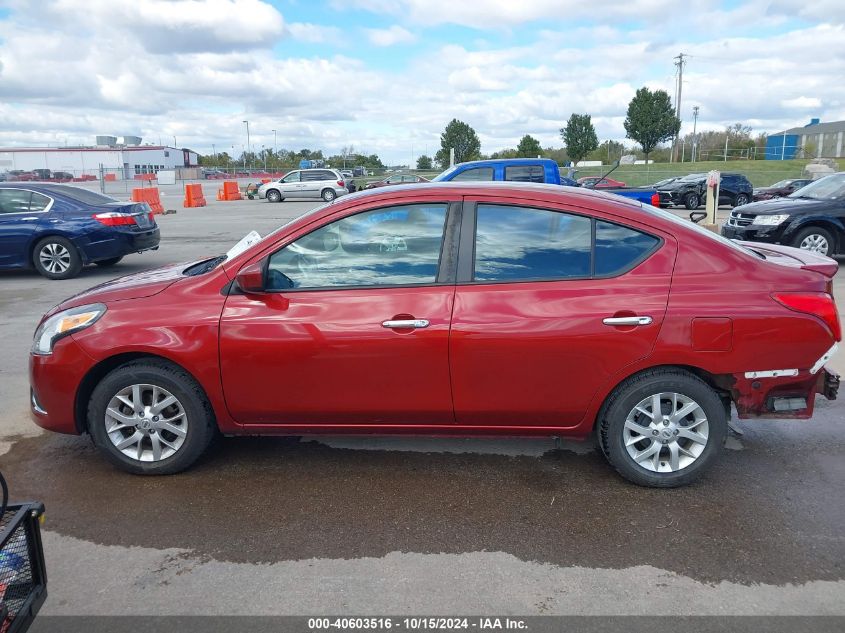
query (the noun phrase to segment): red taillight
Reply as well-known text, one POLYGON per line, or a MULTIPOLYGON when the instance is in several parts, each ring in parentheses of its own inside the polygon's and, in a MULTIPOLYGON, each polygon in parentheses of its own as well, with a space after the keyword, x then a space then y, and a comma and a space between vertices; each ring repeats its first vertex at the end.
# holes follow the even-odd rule
POLYGON ((841 341, 841 328, 835 302, 832 296, 827 293, 820 293, 777 292, 772 294, 772 298, 786 307, 792 310, 816 316, 825 322, 831 330, 836 341, 841 341))
POLYGON ((344 181, 340 180, 341 181, 337 181, 337 185, 340 187, 345 187, 345 185, 344 181))
POLYGON ((114 212, 106 212, 93 215, 92 217, 99 222, 107 226, 115 226, 132 225, 136 224, 135 218, 131 215, 114 212))
POLYGON ((651 197, 651 205, 656 207, 660 207, 660 197, 658 193, 654 193, 651 197))

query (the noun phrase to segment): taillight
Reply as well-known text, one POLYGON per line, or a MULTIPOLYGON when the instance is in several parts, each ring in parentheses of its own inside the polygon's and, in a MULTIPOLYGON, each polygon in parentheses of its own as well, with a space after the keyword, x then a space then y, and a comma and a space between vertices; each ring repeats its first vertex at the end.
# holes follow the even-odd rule
POLYGON ((115 226, 132 225, 136 224, 135 218, 131 215, 114 212, 106 212, 93 215, 92 217, 99 222, 107 226, 115 226))
POLYGON ((340 187, 344 187, 345 185, 344 181, 340 180, 341 181, 337 181, 337 185, 340 187))
POLYGON ((651 197, 651 205, 656 207, 660 207, 660 197, 658 193, 654 193, 651 197))
POLYGON ((791 310, 816 316, 826 323, 832 332, 836 341, 842 341, 841 328, 835 302, 831 294, 825 293, 776 292, 772 294, 772 298, 791 310))

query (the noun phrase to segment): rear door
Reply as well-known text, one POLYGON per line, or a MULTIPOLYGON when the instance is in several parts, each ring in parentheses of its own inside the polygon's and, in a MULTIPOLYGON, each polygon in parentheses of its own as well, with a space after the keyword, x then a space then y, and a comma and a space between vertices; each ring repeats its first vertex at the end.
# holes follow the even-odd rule
POLYGON ((43 227, 53 203, 52 199, 42 194, 21 188, 0 188, 0 266, 9 266, 16 267, 29 265, 28 258, 29 246, 43 227))
POLYGON ((450 363, 457 424, 493 426, 574 426, 580 421, 598 388, 624 367, 650 354, 665 314, 676 250, 674 239, 643 226, 633 226, 590 210, 500 197, 480 197, 465 203, 450 346, 450 363))

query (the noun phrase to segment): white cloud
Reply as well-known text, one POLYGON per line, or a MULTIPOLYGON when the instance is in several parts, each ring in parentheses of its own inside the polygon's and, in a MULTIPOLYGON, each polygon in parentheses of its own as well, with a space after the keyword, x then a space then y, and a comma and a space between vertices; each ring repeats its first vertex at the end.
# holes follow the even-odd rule
POLYGON ((329 43, 338 44, 344 40, 342 32, 340 28, 309 23, 290 23, 286 25, 286 29, 294 39, 309 43, 329 43))
POLYGON ((822 104, 820 99, 803 96, 782 100, 781 104, 784 108, 793 109, 816 109, 820 108, 822 104))
POLYGON ((386 29, 365 29, 369 40, 374 45, 382 47, 392 46, 398 44, 406 44, 416 42, 416 36, 406 29, 398 25, 394 25, 386 29))

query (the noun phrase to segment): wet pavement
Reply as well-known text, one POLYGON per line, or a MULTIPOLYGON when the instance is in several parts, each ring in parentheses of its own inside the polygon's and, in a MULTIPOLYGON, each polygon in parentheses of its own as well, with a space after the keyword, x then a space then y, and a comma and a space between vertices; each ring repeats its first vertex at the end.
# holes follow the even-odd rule
POLYGON ((164 217, 161 221, 167 239, 158 253, 133 257, 111 272, 93 269, 72 282, 50 282, 23 272, 0 277, 0 318, 3 322, 0 368, 0 466, 16 497, 42 500, 47 508, 45 540, 51 586, 44 613, 196 613, 443 612, 461 608, 515 613, 758 613, 845 612, 845 402, 818 401, 814 420, 739 422, 745 435, 730 438, 720 461, 696 485, 672 491, 637 488, 618 477, 590 444, 566 444, 558 451, 551 439, 230 438, 221 440, 191 471, 172 477, 138 478, 114 469, 100 457, 87 438, 41 433, 28 421, 25 366, 30 338, 40 313, 66 296, 111 276, 153 265, 218 252, 256 226, 262 233, 313 203, 245 203, 238 207, 217 206, 164 217))

